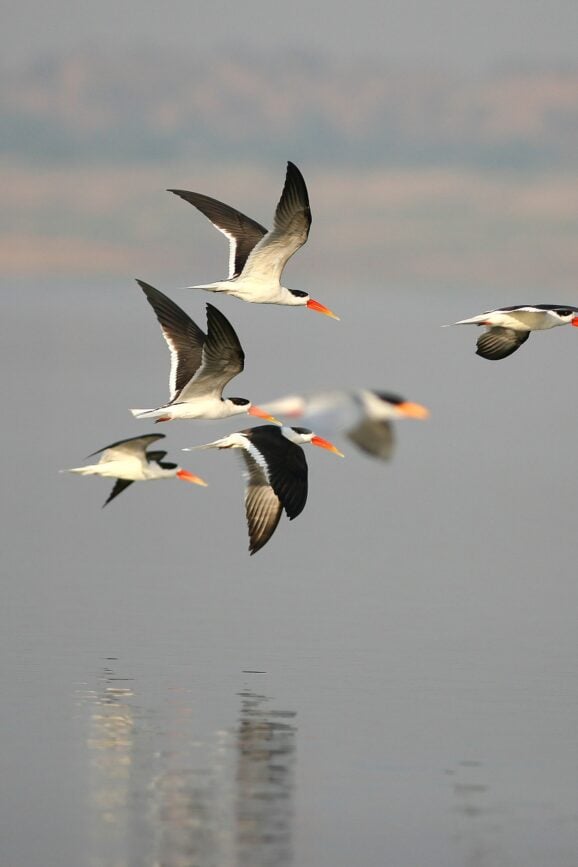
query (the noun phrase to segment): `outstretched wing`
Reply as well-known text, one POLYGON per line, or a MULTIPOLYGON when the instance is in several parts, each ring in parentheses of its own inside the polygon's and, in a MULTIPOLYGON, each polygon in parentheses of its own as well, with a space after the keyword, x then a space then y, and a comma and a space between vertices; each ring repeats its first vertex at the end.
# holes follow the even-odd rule
POLYGON ((163 450, 155 450, 147 452, 146 456, 149 463, 154 462, 158 463, 159 465, 163 466, 162 459, 166 456, 167 452, 163 450))
POLYGON ((292 162, 288 162, 284 188, 275 213, 274 227, 253 249, 243 270, 243 276, 279 280, 284 267, 289 258, 306 242, 311 224, 311 214, 307 189, 302 174, 292 162))
POLYGON ((260 549, 271 537, 279 521, 282 507, 291 520, 299 515, 305 506, 307 495, 307 464, 302 449, 281 435, 277 427, 265 425, 240 432, 247 435, 242 454, 246 467, 247 484, 245 498, 245 504, 249 533, 251 554, 260 549), (272 430, 276 434, 271 438, 272 430))
POLYGON ((245 509, 249 535, 249 550, 252 555, 265 545, 273 534, 279 522, 282 511, 282 504, 269 483, 266 471, 248 451, 243 450, 242 455, 246 468, 245 509))
POLYGON ((518 349, 529 338, 530 331, 518 331, 510 328, 498 327, 493 327, 478 337, 476 354, 490 360, 499 360, 510 355, 518 349))
POLYGON ((111 492, 109 496, 103 505, 103 508, 128 487, 133 483, 133 481, 119 478, 115 483, 111 492))
POLYGON ((285 437, 277 426, 263 425, 240 432, 249 435, 247 449, 265 472, 269 483, 280 500, 287 515, 292 520, 301 513, 306 503, 308 488, 308 469, 306 459, 302 448, 285 437))
POLYGON ((173 401, 179 393, 193 377, 201 365, 203 346, 205 342, 205 334, 187 314, 175 303, 163 293, 143 281, 137 280, 153 309, 158 320, 164 337, 170 350, 171 366, 169 378, 170 400, 173 401))
POLYGON ((347 437, 363 451, 371 456, 379 458, 383 460, 390 460, 394 450, 395 438, 392 424, 386 420, 371 420, 366 418, 347 432, 347 437))
POLYGON ((249 217, 237 210, 217 200, 198 193, 175 189, 168 190, 193 205, 210 220, 214 227, 223 233, 229 241, 230 246, 229 269, 229 280, 240 274, 250 253, 255 246, 267 233, 267 229, 249 217))
POLYGON ((102 453, 99 463, 104 463, 112 461, 123 461, 133 459, 143 463, 147 462, 146 448, 153 442, 165 437, 165 434, 148 434, 118 441, 94 452, 86 457, 91 457, 102 453))
POLYGON ((182 400, 187 400, 196 395, 216 394, 220 398, 223 389, 228 382, 244 369, 244 353, 236 333, 227 318, 215 307, 211 304, 207 304, 207 335, 203 347, 201 364, 194 378, 185 385, 178 397, 182 400))

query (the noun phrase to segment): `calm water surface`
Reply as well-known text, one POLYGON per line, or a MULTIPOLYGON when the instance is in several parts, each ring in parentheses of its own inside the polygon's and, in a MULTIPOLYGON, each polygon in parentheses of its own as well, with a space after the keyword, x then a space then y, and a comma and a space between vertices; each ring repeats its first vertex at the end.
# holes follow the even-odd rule
MULTIPOLYGON (((206 490, 176 483, 136 486, 102 511, 110 483, 57 474, 108 442, 146 430, 127 414, 127 406, 156 404, 166 397, 167 350, 136 287, 5 284, 1 350, 5 379, 3 526, 2 687, 0 864, 10 867, 207 867, 276 865, 438 867, 574 867, 578 862, 578 749, 576 518, 578 513, 576 373, 578 346, 575 328, 533 336, 517 355, 497 365, 474 357, 474 329, 439 330, 439 325, 518 298, 435 296, 359 288, 354 293, 329 287, 317 294, 344 316, 340 324, 298 311, 256 308, 222 299, 247 351, 246 370, 229 391, 261 402, 297 388, 363 384, 397 390, 433 409, 430 422, 400 425, 396 460, 382 467, 348 449, 345 461, 310 449, 310 495, 305 513, 295 522, 283 521, 266 549, 248 558, 240 464, 231 453, 179 453, 179 449, 246 425, 177 423, 164 427, 169 453, 211 482, 206 490), (379 323, 379 338, 367 330, 371 321, 379 323)), ((205 297, 172 293, 194 315, 201 316, 205 297)))

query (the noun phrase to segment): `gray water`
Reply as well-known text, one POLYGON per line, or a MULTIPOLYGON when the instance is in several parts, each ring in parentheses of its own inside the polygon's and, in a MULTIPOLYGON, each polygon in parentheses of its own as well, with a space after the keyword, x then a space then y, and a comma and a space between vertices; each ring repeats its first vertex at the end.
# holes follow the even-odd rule
MULTIPOLYGON (((578 748, 576 517, 578 504, 576 376, 578 332, 568 327, 533 336, 515 356, 497 364, 474 357, 475 329, 438 327, 500 303, 564 301, 568 298, 405 292, 373 286, 317 286, 314 294, 342 315, 340 324, 301 310, 286 310, 218 299, 246 346, 246 369, 227 391, 260 402, 291 391, 338 385, 365 385, 395 390, 432 408, 431 421, 399 424, 396 460, 383 466, 345 446, 345 460, 309 448, 310 488, 306 510, 294 523, 283 518, 271 542, 253 558, 247 552, 240 464, 231 453, 178 451, 248 425, 183 422, 163 426, 170 455, 208 480, 207 490, 175 482, 135 485, 102 511, 110 482, 58 474, 104 444, 152 428, 132 420, 126 407, 156 405, 166 398, 168 355, 150 310, 130 280, 113 285, 4 282, 0 348, 3 372, 3 552, 0 864, 10 867, 211 867, 276 865, 437 867, 574 867, 578 861, 578 748)), ((171 293, 202 325, 203 294, 171 293)))

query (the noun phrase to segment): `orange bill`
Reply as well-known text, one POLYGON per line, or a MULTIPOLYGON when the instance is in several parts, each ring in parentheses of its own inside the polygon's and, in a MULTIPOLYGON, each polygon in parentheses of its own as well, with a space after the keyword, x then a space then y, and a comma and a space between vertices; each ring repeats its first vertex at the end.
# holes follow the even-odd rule
POLYGON ((414 402, 404 401, 397 406, 398 410, 405 416, 409 418, 420 419, 422 420, 428 418, 430 414, 429 410, 424 406, 414 402))
POLYGON ((177 472, 177 476, 179 479, 203 486, 207 486, 207 483, 202 479, 199 476, 195 475, 184 469, 179 469, 177 472))
POLYGON ((339 321, 340 318, 329 309, 316 300, 310 298, 307 302, 307 307, 313 310, 324 314, 330 317, 339 321))
POLYGON ((339 456, 344 457, 344 454, 334 445, 330 442, 316 435, 314 435, 311 440, 311 444, 328 450, 334 453, 339 456))
POLYGON ((250 406, 252 407, 248 410, 248 414, 257 417, 261 418, 278 425, 282 425, 280 421, 260 408, 256 406, 250 406))
POLYGON ((571 321, 571 325, 574 326, 578 326, 578 316, 575 316, 571 321))

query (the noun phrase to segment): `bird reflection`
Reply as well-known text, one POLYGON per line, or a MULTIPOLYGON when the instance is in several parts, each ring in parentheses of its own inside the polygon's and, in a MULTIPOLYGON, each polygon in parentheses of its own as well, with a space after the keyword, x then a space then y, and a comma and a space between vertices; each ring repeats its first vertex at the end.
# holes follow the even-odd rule
POLYGON ((241 702, 238 723, 200 737, 194 726, 197 704, 188 688, 173 689, 160 709, 153 711, 139 707, 132 680, 117 677, 113 669, 107 666, 101 673, 97 689, 82 693, 89 710, 86 744, 89 767, 90 840, 87 863, 92 867, 250 867, 289 867, 293 862, 293 810, 296 733, 295 712, 268 708, 269 698, 246 689, 238 694, 241 702))
POLYGON ((127 853, 128 837, 127 833, 135 727, 134 714, 128 699, 134 695, 132 688, 116 679, 111 668, 106 667, 102 671, 97 688, 85 694, 91 708, 88 724, 87 746, 89 762, 89 796, 91 840, 89 846, 91 867, 128 867, 127 853))
POLYGON ((226 731, 218 731, 205 740, 197 740, 192 729, 192 711, 188 692, 179 690, 175 694, 174 712, 166 736, 167 742, 160 756, 160 768, 151 786, 152 800, 151 821, 155 825, 157 845, 154 867, 229 867, 235 864, 232 854, 233 834, 231 828, 232 801, 230 777, 230 734, 226 731))
POLYGON ((453 779, 452 784, 454 800, 454 809, 457 819, 457 827, 455 841, 460 848, 464 867, 482 867, 502 861, 499 849, 499 821, 488 807, 489 788, 485 781, 486 774, 483 764, 478 761, 464 760, 459 763, 456 769, 449 772, 453 779))
POLYGON ((270 699, 247 690, 240 694, 242 701, 237 740, 237 790, 236 811, 237 833, 237 864, 242 867, 285 867, 293 862, 292 844, 293 800, 296 727, 288 721, 295 718, 296 712, 269 710, 263 706, 270 699))

